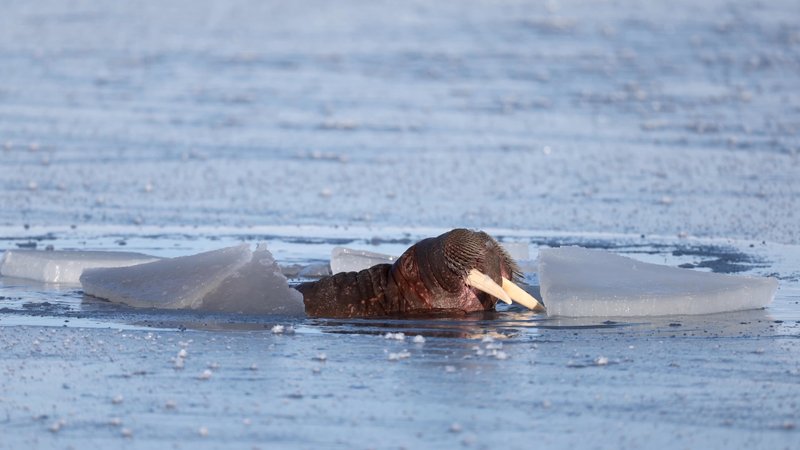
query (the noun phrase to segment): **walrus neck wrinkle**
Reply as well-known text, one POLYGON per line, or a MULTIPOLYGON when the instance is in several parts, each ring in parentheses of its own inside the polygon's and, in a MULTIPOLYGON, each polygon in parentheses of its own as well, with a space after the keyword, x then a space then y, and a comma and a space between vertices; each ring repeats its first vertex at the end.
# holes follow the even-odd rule
POLYGON ((390 301, 398 313, 409 313, 431 309, 433 306, 430 301, 431 295, 420 276, 420 267, 417 258, 417 244, 407 250, 391 267, 387 292, 387 301, 390 301))

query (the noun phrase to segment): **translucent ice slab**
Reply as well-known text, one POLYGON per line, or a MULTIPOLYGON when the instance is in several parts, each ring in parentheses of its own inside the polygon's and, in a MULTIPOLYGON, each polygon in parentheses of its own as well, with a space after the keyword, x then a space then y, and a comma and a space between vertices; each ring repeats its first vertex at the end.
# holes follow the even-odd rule
POLYGON ((231 312, 302 315, 304 311, 302 294, 288 286, 287 281, 271 254, 262 244, 252 253, 248 244, 236 246, 189 256, 168 259, 126 268, 100 269, 88 269, 80 279, 86 294, 131 306, 176 309, 184 308, 231 312))
MULTIPOLYGON (((394 263, 398 257, 369 251, 352 249, 343 247, 334 247, 331 253, 331 270, 333 274, 344 272, 358 271, 366 269, 377 264, 390 263, 394 263)), ((511 257, 517 260, 527 260, 529 257, 529 245, 526 241, 525 243, 504 243, 502 244, 511 257)))
POLYGON ((378 264, 388 263, 392 263, 398 258, 393 256, 369 251, 352 249, 341 247, 333 247, 331 254, 331 270, 333 274, 344 272, 360 271, 378 264))
POLYGON ((690 315, 761 308, 770 303, 776 291, 778 283, 776 279, 715 274, 646 263, 604 251, 573 247, 544 249, 539 250, 539 276, 541 292, 549 316, 631 316, 690 315))
POLYGON ((84 269, 102 267, 122 267, 157 261, 157 257, 131 252, 79 251, 11 250, 6 250, 0 263, 0 275, 27 279, 50 283, 79 283, 79 279, 84 269))

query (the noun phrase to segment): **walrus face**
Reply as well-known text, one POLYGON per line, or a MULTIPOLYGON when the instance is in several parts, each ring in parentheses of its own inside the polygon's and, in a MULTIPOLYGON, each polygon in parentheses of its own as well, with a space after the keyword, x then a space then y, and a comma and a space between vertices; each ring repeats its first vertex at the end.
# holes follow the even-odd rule
POLYGON ((517 265, 499 243, 485 233, 461 229, 456 229, 437 237, 425 239, 410 247, 393 265, 381 264, 359 272, 342 273, 315 282, 302 284, 297 287, 303 294, 307 314, 316 317, 369 317, 393 315, 422 315, 436 313, 466 313, 493 309, 498 299, 510 303, 514 300, 532 309, 542 309, 541 305, 512 281, 521 274, 517 265))
POLYGON ((493 309, 499 298, 510 303, 508 293, 501 288, 504 283, 510 283, 522 274, 517 265, 497 241, 484 232, 476 232, 464 229, 455 229, 438 237, 423 240, 408 249, 392 267, 391 273, 403 296, 417 306, 413 309, 430 310, 457 310, 467 312, 493 309))

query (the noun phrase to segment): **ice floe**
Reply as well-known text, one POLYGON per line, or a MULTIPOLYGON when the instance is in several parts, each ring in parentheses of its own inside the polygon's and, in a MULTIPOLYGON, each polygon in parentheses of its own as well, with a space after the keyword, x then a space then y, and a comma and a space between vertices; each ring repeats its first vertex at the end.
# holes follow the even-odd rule
POLYGON ((130 267, 93 269, 86 270, 80 280, 86 294, 135 307, 146 307, 172 309, 194 309, 230 312, 299 315, 304 313, 302 294, 288 286, 287 281, 271 254, 262 243, 252 252, 248 243, 236 246, 189 256, 166 259, 130 267))
POLYGON ((20 249, 18 250, 6 250, 0 263, 0 275, 10 277, 22 278, 49 283, 78 283, 81 275, 85 269, 103 267, 124 267, 156 261, 160 258, 153 256, 130 252, 112 252, 106 251, 34 250, 20 249))
POLYGON ((691 315, 743 310, 764 307, 772 301, 779 282, 774 278, 736 276, 695 271, 642 262, 605 251, 575 247, 539 249, 539 277, 542 296, 549 316, 632 316, 691 315))

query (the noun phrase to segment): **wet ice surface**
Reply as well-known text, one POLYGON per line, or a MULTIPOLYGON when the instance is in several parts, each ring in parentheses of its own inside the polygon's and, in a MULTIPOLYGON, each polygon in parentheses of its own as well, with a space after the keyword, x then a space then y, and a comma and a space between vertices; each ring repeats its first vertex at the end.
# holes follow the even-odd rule
POLYGON ((308 448, 493 447, 528 448, 533 438, 541 445, 583 447, 590 436, 600 448, 636 448, 682 444, 707 448, 789 448, 797 442, 797 340, 784 334, 797 328, 776 326, 762 313, 705 320, 679 320, 680 328, 663 323, 585 327, 527 327, 525 318, 508 314, 501 320, 467 322, 329 323, 295 324, 297 331, 290 335, 258 331, 212 332, 21 327, 0 327, 4 425, 3 447, 93 445, 139 448, 173 444, 194 448, 248 445, 308 448), (385 329, 426 336, 424 344, 383 338, 385 329), (510 338, 484 342, 479 336, 498 332, 510 338), (410 356, 392 361, 391 353, 410 356), (178 358, 185 360, 181 369, 174 368, 178 358), (722 326, 740 322, 732 331, 722 326), (57 432, 50 431, 54 424, 63 424, 57 432), (708 351, 697 351, 703 341, 708 351))
POLYGON ((550 319, 514 308, 484 317, 429 321, 320 321, 191 312, 137 310, 86 298, 74 287, 0 278, 0 447, 176 446, 207 447, 420 447, 529 448, 531 441, 565 447, 638 448, 668 444, 696 448, 782 448, 796 446, 798 431, 800 228, 799 87, 800 15, 795 1, 759 2, 471 2, 337 3, 202 2, 63 3, 48 0, 7 4, 0 16, 0 212, 1 248, 122 249, 165 257, 194 254, 244 242, 266 242, 284 268, 327 264, 332 247, 345 246, 398 256, 413 241, 457 226, 486 228, 506 242, 529 241, 532 259, 540 246, 576 245, 603 248, 650 262, 727 273, 777 277, 781 282, 775 301, 764 310, 706 316, 647 319, 550 319))
POLYGON ((779 281, 771 277, 748 277, 709 273, 643 262, 602 250, 575 247, 540 250, 537 276, 541 285, 541 295, 547 308, 547 315, 578 317, 691 315, 764 308, 773 300, 779 281))
MULTIPOLYGON (((575 245, 603 249, 657 263, 727 273, 777 277, 782 281, 777 297, 767 309, 700 316, 673 316, 649 318, 553 319, 516 307, 503 307, 496 313, 430 320, 315 320, 273 316, 137 309, 86 298, 78 288, 0 277, 0 371, 0 414, 9 433, 0 445, 9 448, 32 445, 124 445, 135 448, 174 444, 205 448, 236 444, 293 447, 383 448, 449 446, 528 448, 531 440, 554 446, 586 446, 587 435, 596 438, 598 448, 634 448, 683 442, 686 446, 790 448, 797 441, 800 365, 800 253, 797 246, 755 242, 488 230, 501 240, 529 241, 532 258, 542 248, 575 245)), ((112 248, 124 232, 127 249, 167 257, 192 254, 241 242, 266 242, 281 264, 304 264, 325 259, 336 245, 394 255, 419 238, 440 234, 441 230, 371 230, 385 237, 377 242, 365 229, 272 228, 200 230, 178 229, 160 235, 156 229, 114 228, 109 233, 100 228, 55 231, 41 241, 57 248, 112 248)), ((25 242, 27 231, 6 232, 6 243, 25 242)), ((537 285, 536 276, 526 275, 526 282, 537 285)))

